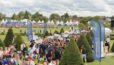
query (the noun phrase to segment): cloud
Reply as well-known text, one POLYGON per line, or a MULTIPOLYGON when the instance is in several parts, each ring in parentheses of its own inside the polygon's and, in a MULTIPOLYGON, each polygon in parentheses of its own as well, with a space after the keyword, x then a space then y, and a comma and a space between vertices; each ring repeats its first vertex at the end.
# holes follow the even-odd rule
POLYGON ((94 16, 99 15, 106 16, 110 16, 113 14, 110 12, 114 10, 114 1, 112 0, 0 0, 0 12, 2 12, 6 14, 7 16, 11 16, 14 12, 17 13, 20 11, 24 11, 27 10, 31 12, 31 13, 40 12, 46 16, 48 16, 52 13, 57 13, 61 15, 67 12, 72 15, 77 14, 79 16, 94 16))

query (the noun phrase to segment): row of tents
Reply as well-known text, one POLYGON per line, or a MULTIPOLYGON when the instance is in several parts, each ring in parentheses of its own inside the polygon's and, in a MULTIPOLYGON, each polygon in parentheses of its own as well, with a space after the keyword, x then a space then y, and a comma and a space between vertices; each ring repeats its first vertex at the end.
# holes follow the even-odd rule
MULTIPOLYGON (((27 25, 27 22, 30 20, 25 19, 23 20, 3 20, 1 21, 1 25, 4 25, 5 27, 10 26, 19 26, 20 25, 22 27, 27 25)), ((79 21, 74 21, 76 22, 71 21, 67 21, 65 24, 63 21, 57 21, 56 23, 53 21, 49 21, 48 20, 47 25, 51 25, 64 26, 74 25, 78 25, 79 23, 79 21)), ((37 24, 44 24, 46 22, 42 20, 41 22, 40 20, 38 21, 37 22, 33 20, 34 21, 30 21, 31 23, 36 25, 37 24)), ((34 26, 34 25, 33 24, 33 26, 34 26)))

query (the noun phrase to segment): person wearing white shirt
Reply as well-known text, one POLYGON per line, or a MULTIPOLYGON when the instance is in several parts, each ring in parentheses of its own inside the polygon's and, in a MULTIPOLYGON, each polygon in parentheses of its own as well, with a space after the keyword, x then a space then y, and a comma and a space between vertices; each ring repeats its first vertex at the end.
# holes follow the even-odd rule
POLYGON ((0 48, 0 56, 2 59, 3 55, 3 48, 0 48))
POLYGON ((25 47, 24 41, 21 45, 21 49, 22 51, 25 47))
POLYGON ((35 65, 34 61, 30 59, 32 58, 30 57, 28 57, 28 65, 35 65))

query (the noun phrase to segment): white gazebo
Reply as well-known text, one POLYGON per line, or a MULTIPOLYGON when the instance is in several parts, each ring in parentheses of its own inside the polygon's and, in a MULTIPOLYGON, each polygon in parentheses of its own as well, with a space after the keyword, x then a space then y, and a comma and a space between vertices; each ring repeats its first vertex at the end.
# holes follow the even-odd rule
POLYGON ((54 21, 53 20, 49 23, 54 24, 54 21))
POLYGON ((33 23, 35 23, 34 19, 32 22, 33 23))
POLYGON ((70 20, 69 24, 72 25, 74 23, 70 20))
POLYGON ((59 20, 58 22, 57 20, 56 25, 60 24, 59 20))
POLYGON ((44 20, 42 20, 41 23, 44 24, 44 20))
POLYGON ((40 19, 38 22, 39 23, 41 23, 40 19))
POLYGON ((76 21, 75 24, 78 25, 79 25, 79 21, 76 21))
POLYGON ((50 24, 52 22, 48 21, 47 24, 50 24))
POLYGON ((63 25, 63 21, 61 21, 60 24, 63 25))

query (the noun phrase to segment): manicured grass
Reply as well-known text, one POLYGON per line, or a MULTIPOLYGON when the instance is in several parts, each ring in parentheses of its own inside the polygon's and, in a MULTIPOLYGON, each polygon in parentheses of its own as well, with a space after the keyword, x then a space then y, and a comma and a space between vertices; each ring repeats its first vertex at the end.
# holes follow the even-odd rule
MULTIPOLYGON (((20 33, 20 31, 21 29, 23 34, 25 30, 26 32, 27 30, 27 28, 12 28, 15 35, 16 34, 20 33)), ((62 29, 60 28, 47 28, 47 31, 50 32, 50 29, 53 34, 55 31, 55 30, 60 31, 62 29)), ((41 30, 43 34, 43 32, 44 28, 32 28, 33 32, 35 29, 37 34, 39 29, 40 30, 41 30)), ((0 33, 1 35, 1 30, 8 30, 8 28, 0 28, 0 33)), ((71 29, 65 28, 64 29, 65 31, 69 31, 71 29)), ((5 34, 6 34, 6 33, 5 32, 5 34)))
MULTIPOLYGON (((105 57, 105 58, 101 60, 101 65, 114 65, 114 56, 109 56, 105 57)), ((93 62, 88 63, 88 65, 100 65, 100 62, 96 60, 93 62)))

